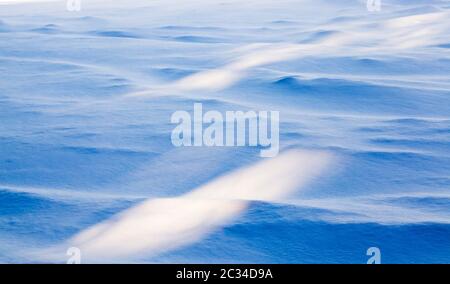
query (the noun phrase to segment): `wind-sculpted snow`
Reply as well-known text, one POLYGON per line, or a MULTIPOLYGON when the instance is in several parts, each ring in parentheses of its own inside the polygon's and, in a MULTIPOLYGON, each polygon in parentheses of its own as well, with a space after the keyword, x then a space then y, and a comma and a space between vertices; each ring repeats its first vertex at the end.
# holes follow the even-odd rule
POLYGON ((150 1, 82 0, 80 12, 67 11, 66 1, 0 0, 0 262, 66 262, 68 246, 80 246, 87 262, 250 262, 254 263, 287 262, 366 262, 366 249, 375 245, 383 251, 383 262, 449 262, 450 126, 450 3, 444 0, 422 1, 383 0, 380 11, 368 12, 365 1, 296 0, 150 1), (264 161, 258 156, 261 149, 250 147, 174 147, 171 142, 171 115, 178 110, 191 112, 195 102, 201 102, 205 110, 226 111, 270 110, 280 112, 280 157, 264 161))
POLYGON ((213 229, 230 222, 246 209, 249 201, 261 200, 270 201, 282 200, 289 197, 295 189, 305 186, 324 171, 327 166, 331 166, 332 158, 328 153, 312 152, 289 151, 276 158, 261 163, 247 169, 243 169, 213 181, 180 197, 161 199, 151 199, 118 215, 110 220, 83 231, 66 245, 80 248, 88 261, 99 260, 103 261, 112 260, 118 257, 124 258, 135 255, 152 255, 159 253, 198 241, 213 229))

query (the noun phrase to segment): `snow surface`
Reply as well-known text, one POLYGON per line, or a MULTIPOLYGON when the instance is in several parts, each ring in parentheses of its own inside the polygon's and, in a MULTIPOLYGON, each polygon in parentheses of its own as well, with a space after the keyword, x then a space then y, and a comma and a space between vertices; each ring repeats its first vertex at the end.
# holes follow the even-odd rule
POLYGON ((383 0, 381 12, 367 12, 365 1, 289 0, 224 0, 82 1, 81 12, 66 11, 66 1, 8 1, 0 1, 0 23, 0 262, 65 262, 68 245, 80 246, 86 255, 85 262, 220 263, 366 263, 366 249, 376 246, 381 249, 383 263, 450 263, 450 2, 441 0, 422 1, 383 0), (280 110, 281 156, 272 160, 260 159, 258 148, 176 148, 172 146, 170 116, 176 110, 192 111, 194 102, 202 102, 208 110, 280 110))

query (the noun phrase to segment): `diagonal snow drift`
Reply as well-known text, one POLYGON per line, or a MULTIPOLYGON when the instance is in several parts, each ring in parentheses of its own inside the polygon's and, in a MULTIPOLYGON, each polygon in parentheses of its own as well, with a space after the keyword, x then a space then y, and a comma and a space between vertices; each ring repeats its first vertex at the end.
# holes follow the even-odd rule
POLYGON ((326 152, 292 150, 282 154, 276 158, 264 161, 252 166, 219 178, 189 193, 176 198, 152 199, 126 211, 109 220, 91 227, 80 233, 68 242, 68 246, 74 246, 81 249, 84 261, 94 261, 104 259, 122 258, 144 255, 152 255, 170 250, 198 241, 211 231, 226 224, 246 209, 248 201, 252 200, 275 201, 285 198, 323 172, 333 159, 332 155, 326 152))

